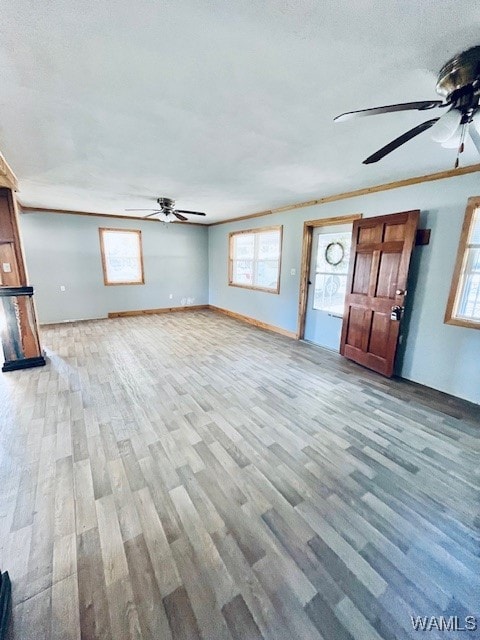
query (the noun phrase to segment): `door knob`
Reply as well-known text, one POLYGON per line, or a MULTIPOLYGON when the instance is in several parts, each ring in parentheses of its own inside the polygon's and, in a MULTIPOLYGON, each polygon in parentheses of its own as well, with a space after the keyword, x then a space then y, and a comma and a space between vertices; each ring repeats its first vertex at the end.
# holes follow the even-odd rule
POLYGON ((400 321, 404 308, 397 305, 395 305, 391 307, 391 314, 390 316, 391 320, 396 321, 400 321))

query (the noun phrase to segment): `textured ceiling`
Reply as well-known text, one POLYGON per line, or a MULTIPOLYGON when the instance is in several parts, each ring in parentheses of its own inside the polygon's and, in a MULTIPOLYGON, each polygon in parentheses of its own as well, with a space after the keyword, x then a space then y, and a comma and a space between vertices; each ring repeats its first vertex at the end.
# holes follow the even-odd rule
MULTIPOLYGON (((208 222, 379 183, 452 168, 455 151, 443 149, 425 133, 376 165, 363 166, 361 160, 382 145, 433 114, 416 112, 392 114, 334 125, 332 118, 340 112, 395 102, 436 98, 434 87, 439 67, 456 52, 480 43, 480 2, 474 0, 284 0, 221 2, 217 0, 113 1, 51 0, 44 2, 13 0, 3 4, 0 26, 0 148, 20 180, 20 199, 25 205, 89 211, 122 213, 125 208, 154 206, 156 196, 173 197, 180 208, 206 210, 208 222)), ((477 163, 478 157, 468 145, 461 164, 477 163)))

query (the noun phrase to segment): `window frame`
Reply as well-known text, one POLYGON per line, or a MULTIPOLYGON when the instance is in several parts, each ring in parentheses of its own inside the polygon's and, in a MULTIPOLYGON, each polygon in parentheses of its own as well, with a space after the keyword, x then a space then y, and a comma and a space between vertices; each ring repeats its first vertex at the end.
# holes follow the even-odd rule
MULTIPOLYGON (((245 289, 270 293, 279 295, 280 291, 281 266, 282 262, 283 238, 283 225, 275 225, 265 227, 235 231, 229 233, 228 244, 228 285, 234 287, 245 289), (279 250, 278 265, 277 284, 275 288, 270 288, 253 285, 246 285, 233 282, 233 263, 234 259, 233 252, 234 237, 247 234, 259 234, 271 231, 279 231, 279 250)), ((255 263, 255 256, 252 261, 255 263)))
POLYGON ((140 285, 144 285, 145 282, 143 255, 142 234, 141 230, 137 229, 114 228, 106 227, 99 227, 99 234, 101 255, 104 283, 105 286, 140 285), (139 280, 132 281, 112 282, 108 281, 108 274, 103 232, 133 233, 138 235, 139 258, 141 277, 139 280))
POLYGON ((460 284, 467 255, 467 250, 473 226, 473 222, 475 211, 480 208, 480 197, 471 197, 468 200, 458 247, 455 265, 446 309, 444 322, 447 324, 469 328, 480 329, 480 321, 463 318, 455 315, 458 302, 461 295, 460 284))

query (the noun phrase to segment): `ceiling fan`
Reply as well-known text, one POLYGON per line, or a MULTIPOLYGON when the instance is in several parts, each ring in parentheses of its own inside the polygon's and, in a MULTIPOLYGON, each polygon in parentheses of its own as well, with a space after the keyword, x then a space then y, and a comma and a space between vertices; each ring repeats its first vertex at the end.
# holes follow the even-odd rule
POLYGON ((337 123, 355 118, 392 112, 413 110, 424 111, 435 108, 449 108, 442 116, 430 119, 409 130, 374 153, 364 160, 363 165, 377 162, 396 149, 424 131, 430 129, 431 138, 446 148, 457 148, 455 168, 459 167, 459 156, 464 150, 465 139, 467 132, 480 155, 480 46, 475 46, 457 55, 443 66, 438 75, 436 90, 445 100, 433 100, 402 103, 344 113, 334 118, 337 123))
POLYGON ((167 223, 173 221, 175 217, 181 221, 188 221, 188 218, 182 214, 205 216, 206 214, 202 212, 189 211, 185 210, 175 209, 175 201, 169 198, 163 197, 157 198, 157 202, 160 208, 158 209, 125 209, 125 211, 149 211, 153 212, 144 216, 144 218, 149 218, 161 214, 159 220, 167 223))

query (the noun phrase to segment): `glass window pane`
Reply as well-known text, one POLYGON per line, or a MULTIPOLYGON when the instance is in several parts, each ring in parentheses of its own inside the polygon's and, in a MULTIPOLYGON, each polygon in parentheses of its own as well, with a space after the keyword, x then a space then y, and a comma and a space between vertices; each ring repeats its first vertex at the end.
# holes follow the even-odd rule
POLYGON ((460 289, 461 293, 459 299, 457 309, 457 316, 463 318, 476 320, 480 320, 480 249, 466 249, 465 269, 462 277, 460 281, 460 289))
POLYGON ((281 227, 273 229, 253 231, 245 233, 235 233, 231 238, 231 253, 230 257, 232 261, 231 276, 231 284, 235 284, 260 288, 277 292, 280 263, 281 241, 281 227))
POLYGON ((106 282, 110 284, 123 283, 143 283, 143 277, 141 259, 141 245, 140 234, 136 231, 105 230, 101 229, 102 235, 104 263, 106 282))
POLYGON ((322 233, 318 234, 314 281, 313 309, 324 311, 338 315, 343 315, 345 295, 351 245, 351 230, 342 232, 322 233))
POLYGON ((480 209, 477 209, 473 217, 473 225, 470 237, 469 244, 476 244, 480 245, 480 209))
POLYGON ((259 260, 256 264, 254 284, 259 287, 273 289, 277 288, 278 271, 279 267, 278 260, 259 260))
POLYGON ((316 261, 316 272, 344 274, 348 274, 348 267, 351 244, 351 231, 337 233, 319 234, 318 239, 316 261))
POLYGON ((253 285, 253 260, 233 260, 232 277, 232 282, 237 284, 248 285, 253 285))
POLYGON ((274 231, 264 232, 258 234, 258 259, 268 259, 272 260, 278 259, 280 251, 280 230, 272 230, 274 231))
POLYGON ((233 246, 234 256, 233 254, 234 259, 253 259, 254 255, 254 234, 240 234, 235 236, 234 237, 234 248, 233 246))
POLYGON ((340 315, 343 315, 346 290, 347 275, 339 274, 316 274, 314 284, 314 296, 313 309, 326 311, 340 315))
POLYGON ((452 281, 445 321, 455 323, 455 319, 464 322, 466 326, 476 327, 480 328, 480 208, 478 204, 472 211, 470 202, 465 215, 465 221, 469 220, 469 227, 467 237, 462 234, 458 252, 457 261, 461 261, 461 264, 456 266, 454 279, 452 281), (457 275, 459 266, 461 272, 457 275))

